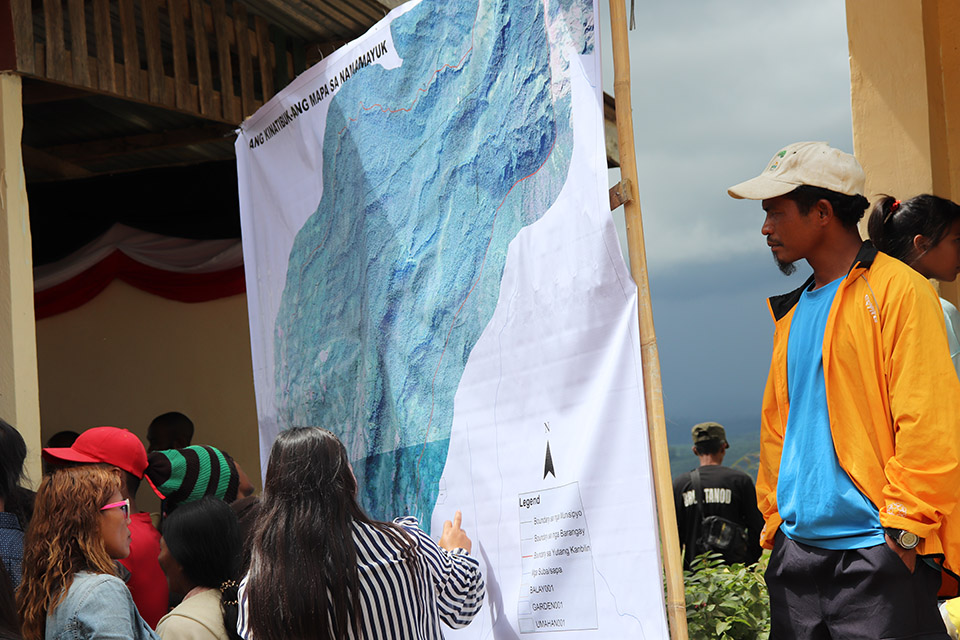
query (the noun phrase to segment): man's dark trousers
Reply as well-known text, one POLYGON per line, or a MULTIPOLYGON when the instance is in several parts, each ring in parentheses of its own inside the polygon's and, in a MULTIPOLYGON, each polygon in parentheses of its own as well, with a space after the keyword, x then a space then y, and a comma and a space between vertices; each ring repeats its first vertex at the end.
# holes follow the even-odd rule
POLYGON ((793 541, 778 530, 765 576, 770 597, 771 615, 771 640, 949 640, 938 609, 936 596, 940 583, 939 570, 918 557, 914 573, 910 572, 896 553, 885 544, 854 550, 825 550, 793 541))

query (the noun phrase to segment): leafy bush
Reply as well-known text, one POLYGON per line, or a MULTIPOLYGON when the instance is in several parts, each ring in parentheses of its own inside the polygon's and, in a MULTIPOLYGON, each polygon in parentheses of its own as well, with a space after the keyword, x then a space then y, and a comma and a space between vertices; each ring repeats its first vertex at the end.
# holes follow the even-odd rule
POLYGON ((708 553, 695 557, 690 571, 684 571, 686 613, 690 640, 767 640, 770 628, 768 595, 763 576, 768 557, 766 553, 756 565, 748 566, 742 564, 724 565, 720 554, 708 553))

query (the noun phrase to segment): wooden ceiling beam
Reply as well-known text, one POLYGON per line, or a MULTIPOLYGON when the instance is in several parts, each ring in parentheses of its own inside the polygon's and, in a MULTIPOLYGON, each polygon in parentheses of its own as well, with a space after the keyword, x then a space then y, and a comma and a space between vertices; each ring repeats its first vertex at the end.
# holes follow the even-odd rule
POLYGON ((86 98, 95 95, 88 91, 49 82, 37 81, 23 83, 23 102, 24 106, 86 98))
POLYGON ((317 42, 307 44, 305 48, 306 52, 305 57, 307 67, 312 66, 344 45, 348 44, 348 40, 329 40, 331 41, 317 42))
POLYGON ((388 7, 386 3, 377 2, 372 0, 366 0, 362 2, 354 2, 353 6, 368 16, 375 22, 377 22, 386 16, 388 12, 392 7, 388 7))
POLYGON ((312 37, 335 38, 339 36, 332 30, 328 17, 302 0, 261 0, 256 7, 258 13, 262 13, 267 19, 279 25, 283 25, 284 30, 297 31, 299 36, 307 38, 312 37), (302 29, 292 29, 288 26, 294 21, 302 29))
POLYGON ((332 22, 347 28, 352 31, 357 30, 365 31, 369 25, 368 18, 347 3, 328 2, 323 0, 305 0, 305 3, 311 6, 325 16, 332 22))
POLYGON ((22 144, 21 149, 25 168, 28 172, 37 171, 52 179, 73 179, 89 177, 95 174, 91 171, 47 152, 22 144))
POLYGON ((82 163, 141 152, 175 148, 212 142, 217 142, 234 135, 233 127, 222 125, 205 125, 201 126, 155 133, 148 133, 46 147, 41 151, 68 161, 82 163))
MULTIPOLYGON (((113 168, 106 170, 90 170, 84 175, 75 177, 83 177, 112 176, 130 174, 157 169, 166 169, 180 167, 194 167, 198 164, 196 159, 185 161, 170 159, 156 162, 147 165, 131 167, 121 169, 113 168)), ((61 176, 61 177, 40 176, 35 174, 31 175, 29 171, 29 167, 25 167, 28 169, 26 178, 28 185, 62 181, 69 178, 61 176)))

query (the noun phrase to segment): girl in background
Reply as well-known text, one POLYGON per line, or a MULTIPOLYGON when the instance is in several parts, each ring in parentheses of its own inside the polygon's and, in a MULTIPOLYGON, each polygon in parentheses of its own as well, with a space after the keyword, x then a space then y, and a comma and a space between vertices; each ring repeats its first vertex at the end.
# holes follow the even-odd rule
MULTIPOLYGON (((953 282, 960 271, 960 206, 949 200, 925 193, 903 202, 887 195, 877 203, 869 217, 868 230, 871 241, 881 251, 909 265, 925 277, 947 282, 953 282)), ((950 354, 959 378, 960 374, 960 313, 954 305, 941 298, 941 303, 944 311, 950 354)))
POLYGON ((181 604, 159 621, 156 631, 162 640, 239 640, 237 633, 237 583, 241 560, 241 539, 236 515, 228 504, 217 498, 208 496, 196 501, 182 504, 166 517, 163 524, 159 562, 166 575, 170 592, 184 597, 181 604))
MULTIPOLYGON (((908 264, 924 276, 947 282, 953 282, 960 271, 960 206, 949 200, 924 194, 902 202, 887 195, 876 204, 869 218, 868 229, 871 240, 878 249, 908 264)), ((950 354, 959 378, 960 367, 960 314, 953 304, 941 298, 945 319, 950 354)), ((940 609, 949 637, 957 639, 960 622, 960 597, 941 603, 940 609)))
POLYGON ((37 493, 33 516, 25 538, 22 582, 18 594, 18 606, 24 640, 54 640, 108 638, 125 638, 133 640, 159 640, 140 616, 127 587, 117 575, 114 560, 126 557, 130 552, 129 502, 120 497, 121 476, 104 465, 84 465, 71 468, 61 468, 44 478, 37 493))

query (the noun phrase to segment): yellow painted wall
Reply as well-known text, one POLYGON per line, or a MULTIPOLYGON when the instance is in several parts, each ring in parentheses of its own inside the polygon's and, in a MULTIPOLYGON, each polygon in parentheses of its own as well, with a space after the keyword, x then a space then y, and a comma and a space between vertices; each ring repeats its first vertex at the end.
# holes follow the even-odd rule
MULTIPOLYGON (((905 199, 926 192, 960 202, 960 70, 960 3, 955 0, 846 0, 851 73, 851 102, 855 153, 867 175, 866 192, 871 200, 884 193, 905 199)), ((956 303, 960 300, 960 287, 955 283, 940 283, 941 294, 956 303)))
POLYGON ((888 193, 902 198, 929 191, 932 187, 925 64, 921 3, 913 0, 898 0, 894 2, 871 0, 847 0, 848 37, 850 41, 852 109, 855 154, 863 166, 867 176, 866 195, 873 201, 877 195, 888 193), (886 36, 891 24, 897 24, 895 35, 886 36))
MULTIPOLYGON (((168 411, 179 411, 192 418, 196 429, 193 444, 211 444, 227 451, 238 461, 259 489, 260 473, 257 425, 245 294, 205 303, 189 304, 165 300, 116 281, 92 301, 76 310, 36 322, 40 388, 40 405, 43 441, 64 428, 79 431, 92 426, 111 425, 130 429, 146 443, 146 430, 153 417, 168 411)), ((141 508, 156 509, 150 489, 143 485, 138 495, 141 508)))
POLYGON ((27 447, 26 472, 31 485, 37 486, 40 476, 39 454, 40 436, 40 422, 37 379, 37 359, 35 350, 31 235, 29 213, 20 145, 22 134, 22 94, 20 77, 2 72, 0 76, 0 416, 20 431, 27 447))

